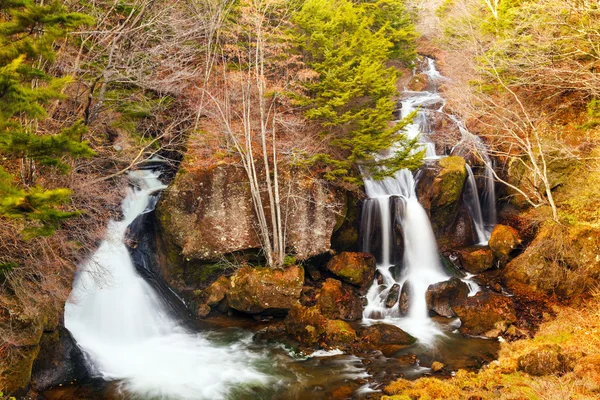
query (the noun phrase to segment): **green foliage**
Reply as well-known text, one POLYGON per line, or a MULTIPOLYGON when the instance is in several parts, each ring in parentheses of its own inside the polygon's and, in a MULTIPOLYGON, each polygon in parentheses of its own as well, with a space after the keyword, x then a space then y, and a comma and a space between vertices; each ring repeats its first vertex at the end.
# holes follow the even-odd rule
MULTIPOLYGON (((64 86, 72 80, 68 77, 58 78, 47 75, 41 67, 53 61, 55 56, 54 43, 66 37, 67 32, 81 25, 93 23, 93 19, 80 13, 69 13, 59 1, 39 4, 31 0, 0 0, 0 7, 3 11, 3 17, 0 23, 0 154, 5 161, 23 158, 35 160, 44 165, 54 166, 64 171, 68 168, 61 160, 62 156, 85 157, 95 154, 81 139, 86 129, 81 121, 54 134, 44 134, 37 131, 38 122, 46 117, 46 105, 51 101, 61 99, 64 86)), ((68 201, 70 193, 67 189, 44 190, 41 186, 26 190, 18 187, 11 176, 0 165, 0 216, 11 218, 24 218, 38 222, 36 226, 28 229, 26 233, 33 235, 50 235, 57 227, 59 222, 78 213, 60 211, 56 207, 68 201)))
POLYGON ((353 169, 356 164, 377 177, 389 175, 402 168, 415 168, 419 163, 423 154, 413 151, 417 141, 407 139, 399 130, 409 122, 404 121, 393 128, 390 123, 394 118, 397 70, 386 65, 390 60, 395 59, 408 63, 414 59, 414 29, 400 0, 383 0, 356 4, 347 0, 308 0, 294 17, 297 30, 298 44, 309 66, 319 74, 319 80, 306 84, 308 96, 297 101, 300 105, 306 107, 306 117, 319 122, 324 129, 323 135, 333 147, 340 150, 341 155, 319 154, 313 160, 328 165, 326 178, 333 180, 340 179, 352 183, 360 182, 353 169), (378 160, 378 154, 390 148, 398 149, 390 159, 378 160))

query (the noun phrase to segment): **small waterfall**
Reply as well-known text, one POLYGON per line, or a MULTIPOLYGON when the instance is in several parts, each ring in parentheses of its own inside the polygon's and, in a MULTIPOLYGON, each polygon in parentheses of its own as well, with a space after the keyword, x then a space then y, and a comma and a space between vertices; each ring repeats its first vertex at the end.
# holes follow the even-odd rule
POLYGON ((200 334, 189 332, 173 319, 163 301, 149 284, 137 274, 124 242, 126 229, 137 216, 145 212, 155 192, 159 191, 165 187, 158 179, 159 174, 151 171, 136 171, 129 175, 138 188, 130 188, 122 206, 124 217, 122 221, 110 221, 104 241, 90 259, 80 265, 70 298, 65 307, 65 325, 87 356, 94 374, 107 380, 119 380, 125 392, 146 398, 215 399, 226 398, 230 390, 243 383, 266 384, 270 379, 254 368, 253 363, 259 360, 259 356, 249 351, 243 343, 227 346, 217 346, 200 334))
POLYGON ((465 188, 463 192, 464 200, 466 204, 473 221, 473 225, 477 236, 478 244, 486 244, 489 238, 483 218, 478 191, 474 175, 470 166, 466 163, 467 175, 467 179, 465 183, 465 188))

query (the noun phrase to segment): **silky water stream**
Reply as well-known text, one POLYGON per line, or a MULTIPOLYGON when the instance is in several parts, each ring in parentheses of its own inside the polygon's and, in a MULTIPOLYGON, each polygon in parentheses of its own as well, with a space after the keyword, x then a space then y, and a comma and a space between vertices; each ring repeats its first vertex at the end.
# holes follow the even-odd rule
MULTIPOLYGON (((233 323, 239 327, 225 327, 211 322, 183 323, 172 311, 172 302, 137 272, 125 243, 127 229, 138 216, 152 211, 163 185, 158 171, 142 170, 130 173, 131 186, 123 202, 123 219, 109 222, 105 238, 91 258, 80 265, 70 298, 65 308, 65 324, 84 353, 93 380, 56 388, 43 394, 46 399, 291 399, 378 398, 384 385, 401 376, 414 379, 428 372, 432 361, 444 362, 450 371, 460 368, 478 368, 495 358, 498 347, 497 342, 463 337, 456 332, 458 320, 440 323, 429 318, 423 294, 429 284, 449 279, 441 265, 434 236, 427 215, 416 198, 413 174, 401 170, 395 177, 377 182, 365 179, 365 187, 369 198, 363 207, 362 230, 372 232, 380 228, 381 245, 375 249, 363 233, 363 249, 376 253, 382 284, 375 282, 368 292, 362 325, 383 322, 395 324, 418 338, 417 344, 385 356, 380 352, 352 355, 336 351, 319 351, 309 356, 297 354, 280 344, 266 344, 253 341, 253 332, 265 326, 246 320, 233 323), (393 284, 401 284, 411 281, 411 306, 406 315, 401 315, 398 305, 389 310, 381 302, 393 284), (397 223, 402 226, 404 253, 399 255, 397 249, 398 238, 393 227, 397 223), (406 355, 416 356, 417 363, 399 362, 406 355)), ((443 108, 443 99, 434 92, 412 92, 403 102, 403 115, 419 109, 415 122, 406 128, 408 134, 414 136, 424 133, 420 138, 429 158, 436 158, 435 146, 426 139, 430 130, 426 108, 443 108)), ((427 71, 432 80, 442 79, 430 60, 427 71)), ((481 224, 485 226, 485 217, 481 211, 481 224)))

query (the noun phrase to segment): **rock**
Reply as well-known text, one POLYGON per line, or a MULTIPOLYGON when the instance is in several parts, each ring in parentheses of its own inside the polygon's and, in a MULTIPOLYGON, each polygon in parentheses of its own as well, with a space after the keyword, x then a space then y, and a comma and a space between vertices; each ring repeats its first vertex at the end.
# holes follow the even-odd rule
POLYGON ((371 343, 379 345, 410 345, 416 342, 416 339, 401 329, 393 325, 387 324, 375 324, 365 328, 360 331, 360 336, 364 338, 371 343))
POLYGON ((428 76, 426 74, 422 73, 414 75, 408 84, 408 89, 412 91, 417 91, 417 92, 426 90, 429 84, 428 76))
POLYGON ((326 343, 330 346, 336 346, 347 345, 353 342, 356 338, 356 333, 348 323, 344 321, 338 320, 330 320, 326 322, 325 331, 325 337, 326 343))
POLYGON ((358 227, 359 209, 359 199, 354 192, 347 192, 344 207, 337 220, 331 240, 331 246, 336 252, 349 251, 358 251, 358 245, 359 231, 358 227))
POLYGON ((504 266, 508 260, 510 255, 522 242, 517 230, 509 226, 499 224, 495 226, 488 243, 490 248, 497 260, 504 266))
POLYGON ((479 292, 474 296, 468 297, 460 303, 453 306, 452 308, 461 321, 460 333, 476 336, 484 336, 490 338, 496 337, 503 333, 512 323, 516 321, 516 316, 512 301, 507 297, 491 292, 479 292))
POLYGON ((350 283, 357 286, 365 286, 372 283, 375 273, 376 265, 376 261, 374 256, 368 253, 352 252, 343 252, 333 257, 327 265, 327 268, 334 274, 346 282, 350 283))
POLYGON ((453 309, 454 305, 464 302, 467 298, 469 293, 469 289, 467 284, 457 278, 453 277, 447 281, 436 283, 429 286, 426 292, 426 300, 428 307, 428 309, 438 315, 449 318, 457 316, 453 309))
POLYGON ((548 222, 542 225, 533 241, 522 254, 511 260, 502 271, 505 287, 516 293, 527 294, 533 292, 556 296, 563 299, 570 299, 594 286, 600 279, 600 229, 588 226, 576 225, 564 225, 548 222))
POLYGON ((410 300, 412 292, 412 286, 409 281, 405 281, 402 288, 399 300, 399 312, 402 317, 408 315, 410 303, 410 300))
POLYGON ((472 247, 465 248, 458 251, 459 259, 464 270, 473 274, 478 274, 493 267, 494 257, 491 249, 487 246, 474 246, 472 247))
POLYGON ((88 372, 85 357, 67 329, 61 327, 52 332, 46 332, 42 337, 40 344, 40 351, 33 364, 31 384, 34 389, 38 391, 45 391, 51 387, 69 383, 75 380, 81 380, 88 376, 88 372))
POLYGON ((224 276, 221 276, 206 289, 202 295, 204 298, 206 304, 211 307, 215 307, 225 298, 226 294, 230 287, 230 282, 228 278, 224 276))
POLYGON ((34 361, 38 355, 40 348, 39 344, 32 346, 27 346, 10 349, 15 350, 11 357, 11 361, 12 363, 9 368, 4 369, 4 365, 0 365, 0 386, 4 392, 12 393, 27 386, 30 382, 32 369, 34 361))
POLYGON ((448 236, 447 240, 455 242, 460 241, 472 242, 473 238, 454 238, 457 229, 451 229, 458 223, 459 209, 465 208, 460 200, 467 174, 465 160, 457 156, 452 156, 433 161, 427 161, 421 169, 421 175, 417 183, 416 190, 419 200, 429 215, 436 237, 444 237, 448 236))
POLYGON ((196 316, 200 318, 204 318, 208 316, 209 315, 211 311, 211 307, 206 304, 202 303, 204 304, 199 304, 196 308, 196 316))
POLYGON ((302 267, 292 266, 285 269, 255 268, 245 266, 239 269, 230 277, 230 287, 226 295, 228 306, 242 312, 253 314, 260 313, 270 310, 276 311, 287 310, 298 303, 304 282, 304 271, 302 267))
POLYGON ((445 364, 442 363, 437 361, 433 361, 431 366, 431 370, 434 372, 439 372, 445 368, 445 364))
POLYGON ((562 348, 558 345, 543 345, 525 355, 518 358, 518 369, 532 376, 540 376, 556 374, 561 374, 566 372, 565 356, 562 353, 562 348))
POLYGON ((329 278, 323 284, 317 299, 317 305, 322 315, 330 319, 339 319, 347 321, 354 321, 362 318, 362 303, 360 298, 353 289, 345 285, 341 282, 335 279, 329 278))
POLYGON ((395 283, 390 289, 386 298, 385 303, 384 303, 386 308, 391 308, 398 302, 400 294, 400 290, 401 288, 399 284, 395 283))
POLYGON ((292 307, 289 312, 284 321, 286 330, 294 339, 303 344, 312 345, 319 343, 321 336, 325 333, 328 321, 319 311, 317 307, 311 307, 309 308, 298 304, 292 307))
POLYGON ((300 301, 301 304, 308 307, 312 307, 312 306, 316 305, 317 299, 319 293, 318 289, 312 286, 304 286, 302 290, 300 301))
MULTIPOLYGON (((204 168, 184 161, 175 179, 160 201, 157 210, 161 228, 170 243, 179 250, 184 259, 215 260, 229 253, 262 248, 256 228, 256 219, 246 171, 236 165, 218 164, 204 168)), ((345 198, 344 192, 330 186, 324 180, 314 178, 307 172, 280 165, 279 176, 281 186, 286 188, 282 193, 282 215, 286 215, 287 224, 285 241, 289 250, 300 260, 329 251, 331 237, 339 215, 343 209, 345 198)), ((269 205, 268 196, 264 193, 263 204, 269 205)))

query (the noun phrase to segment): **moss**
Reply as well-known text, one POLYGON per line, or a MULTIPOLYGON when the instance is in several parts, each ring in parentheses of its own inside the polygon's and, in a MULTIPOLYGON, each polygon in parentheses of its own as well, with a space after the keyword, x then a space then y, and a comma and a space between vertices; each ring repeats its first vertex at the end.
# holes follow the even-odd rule
POLYGON ((348 323, 344 321, 340 320, 328 320, 325 329, 325 336, 328 344, 332 345, 341 344, 348 344, 352 342, 356 339, 356 333, 348 323))
POLYGON ((30 381, 33 364, 40 350, 40 345, 35 346, 19 347, 11 349, 11 364, 3 367, 5 368, 2 372, 0 378, 1 378, 2 388, 10 393, 27 386, 30 381))

